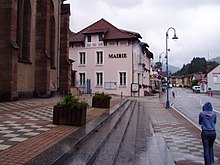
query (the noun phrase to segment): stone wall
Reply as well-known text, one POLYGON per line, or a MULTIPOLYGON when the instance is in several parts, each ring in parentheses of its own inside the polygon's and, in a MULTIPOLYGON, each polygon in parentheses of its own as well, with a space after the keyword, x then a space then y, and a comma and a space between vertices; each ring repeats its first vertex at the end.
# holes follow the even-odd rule
MULTIPOLYGON (((69 88, 68 83, 62 83, 63 79, 65 81, 69 79, 64 75, 60 80, 59 73, 69 75, 70 64, 68 62, 62 64, 62 68, 59 68, 59 59, 65 58, 64 62, 69 56, 67 49, 69 45, 64 44, 68 38, 68 32, 58 30, 63 25, 69 29, 69 11, 65 16, 64 22, 61 23, 62 17, 59 13, 61 9, 61 0, 2 0, 0 2, 0 48, 0 101, 9 100, 16 100, 22 97, 31 97, 35 96, 42 97, 50 97, 52 92, 58 92, 60 81, 62 85, 62 89, 68 90, 69 88), (60 56, 60 45, 64 47, 61 58, 60 56), (60 44, 60 36, 65 36, 62 40, 62 44, 60 44), (55 21, 52 25, 51 20, 55 21), (66 71, 62 71, 63 68, 66 71), (63 33, 60 35, 59 32, 63 33), (67 64, 67 66, 63 65, 67 64)), ((65 6, 70 7, 66 3, 65 6)))

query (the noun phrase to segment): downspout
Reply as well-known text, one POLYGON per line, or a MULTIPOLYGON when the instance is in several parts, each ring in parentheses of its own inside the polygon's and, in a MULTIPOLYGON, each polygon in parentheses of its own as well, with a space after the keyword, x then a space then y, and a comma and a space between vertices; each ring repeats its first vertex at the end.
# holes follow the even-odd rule
MULTIPOLYGON (((134 67, 133 58, 134 58, 133 55, 134 57, 133 50, 133 41, 131 41, 132 45, 132 80, 131 85, 133 83, 134 79, 134 67)), ((131 98, 132 96, 132 88, 131 90, 131 98)))

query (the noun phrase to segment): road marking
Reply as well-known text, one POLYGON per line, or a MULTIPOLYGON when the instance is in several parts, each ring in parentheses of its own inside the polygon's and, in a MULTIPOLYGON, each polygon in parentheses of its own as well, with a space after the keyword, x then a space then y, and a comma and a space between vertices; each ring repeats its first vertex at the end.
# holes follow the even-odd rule
MULTIPOLYGON (((202 100, 199 98, 195 96, 191 96, 189 97, 193 97, 201 101, 200 102, 201 107, 206 103, 202 104, 202 100)), ((216 110, 213 108, 213 111, 220 114, 220 112, 216 110)))
MULTIPOLYGON (((178 113, 182 116, 188 121, 201 131, 201 127, 197 124, 191 120, 185 115, 179 111, 173 106, 175 105, 170 106, 178 113)), ((220 139, 219 141, 216 137, 215 142, 219 144, 220 144, 220 139)))

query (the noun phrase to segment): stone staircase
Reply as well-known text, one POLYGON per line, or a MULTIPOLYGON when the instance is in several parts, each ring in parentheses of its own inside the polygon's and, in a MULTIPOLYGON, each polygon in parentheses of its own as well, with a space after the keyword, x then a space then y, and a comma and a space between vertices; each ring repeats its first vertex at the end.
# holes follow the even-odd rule
POLYGON ((162 140, 157 138, 159 142, 155 139, 150 120, 144 108, 140 106, 137 100, 125 100, 110 109, 108 113, 105 113, 78 130, 63 140, 40 155, 36 158, 29 162, 29 164, 46 164, 61 165, 59 164, 68 165, 81 165, 85 164, 88 165, 92 164, 96 165, 125 164, 127 165, 132 164, 158 165, 159 161, 168 165, 172 165, 173 161, 168 151, 163 149, 161 152, 167 156, 165 161, 158 158, 160 151, 160 146, 165 144, 162 140), (149 140, 149 138, 154 140, 149 140))
MULTIPOLYGON (((128 123, 130 117, 134 108, 133 108, 136 102, 134 101, 126 101, 123 105, 118 108, 112 115, 102 122, 99 125, 90 136, 88 135, 80 143, 75 145, 76 146, 71 147, 71 150, 66 153, 63 158, 58 159, 54 164, 60 165, 61 164, 78 164, 76 165, 85 164, 93 164, 96 158, 100 153, 101 156, 101 151, 105 146, 106 148, 106 144, 109 144, 112 139, 111 139, 115 133, 115 131, 119 129, 119 127, 124 127, 124 123, 128 123)), ((118 138, 122 139, 123 135, 123 133, 120 134, 118 138)), ((126 130, 125 127, 121 132, 126 130)), ((114 149, 117 150, 116 148, 114 145, 114 149)))

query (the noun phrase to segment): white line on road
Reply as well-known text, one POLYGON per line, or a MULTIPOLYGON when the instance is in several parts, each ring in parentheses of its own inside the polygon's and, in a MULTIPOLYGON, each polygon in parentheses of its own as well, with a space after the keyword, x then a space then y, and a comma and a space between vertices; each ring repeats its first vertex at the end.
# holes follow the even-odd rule
MULTIPOLYGON (((200 103, 201 107, 206 103, 203 104, 201 99, 195 96, 191 96, 189 97, 193 97, 200 100, 200 103)), ((213 108, 213 111, 220 114, 220 112, 216 110, 213 108)))

